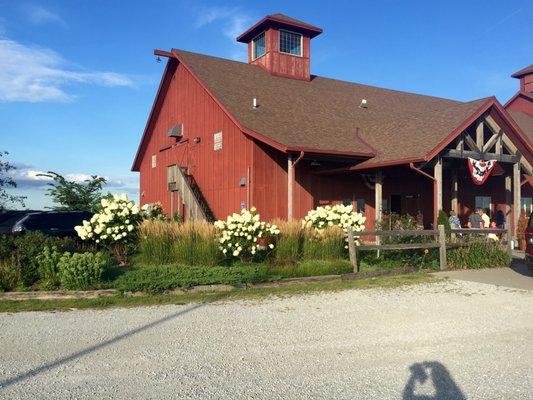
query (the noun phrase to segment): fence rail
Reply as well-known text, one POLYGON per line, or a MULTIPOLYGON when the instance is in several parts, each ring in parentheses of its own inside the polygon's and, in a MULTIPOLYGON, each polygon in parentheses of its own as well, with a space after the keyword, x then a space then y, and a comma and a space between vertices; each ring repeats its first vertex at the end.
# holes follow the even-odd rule
POLYGON ((354 232, 352 228, 348 226, 348 245, 350 260, 354 273, 359 272, 358 257, 358 252, 368 250, 411 250, 435 248, 439 248, 439 265, 441 270, 447 270, 446 249, 456 248, 469 245, 467 243, 453 242, 447 241, 447 238, 455 238, 459 235, 475 235, 486 236, 490 234, 497 234, 507 238, 507 252, 512 256, 512 237, 510 229, 459 229, 445 230, 443 225, 439 225, 437 230, 400 230, 370 231, 354 232), (431 236, 435 238, 435 242, 402 243, 394 244, 364 244, 356 245, 355 239, 364 236, 386 237, 395 236, 431 236))

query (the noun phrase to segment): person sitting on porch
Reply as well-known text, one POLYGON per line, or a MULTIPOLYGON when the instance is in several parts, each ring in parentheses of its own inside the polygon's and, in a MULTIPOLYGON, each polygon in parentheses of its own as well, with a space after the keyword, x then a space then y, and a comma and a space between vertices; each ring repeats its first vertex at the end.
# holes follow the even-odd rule
POLYGON ((483 221, 483 227, 485 228, 489 228, 491 223, 490 218, 488 214, 489 210, 481 209, 481 217, 483 221))
POLYGON ((476 208, 474 212, 469 216, 468 224, 468 228, 475 229, 483 229, 484 225, 484 221, 481 217, 482 210, 480 208, 476 208))
POLYGON ((455 212, 454 210, 450 211, 449 221, 451 229, 461 229, 461 224, 459 218, 455 212))
MULTIPOLYGON (((490 233, 487 235, 487 239, 495 241, 499 241, 500 239, 498 235, 494 233, 490 233)), ((490 224, 489 228, 492 229, 497 229, 497 226, 495 221, 492 221, 490 224)))

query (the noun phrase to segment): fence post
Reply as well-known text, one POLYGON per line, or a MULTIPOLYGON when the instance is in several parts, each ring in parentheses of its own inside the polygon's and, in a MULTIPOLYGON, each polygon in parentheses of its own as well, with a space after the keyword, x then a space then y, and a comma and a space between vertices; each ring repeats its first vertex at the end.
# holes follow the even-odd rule
POLYGON ((353 272, 356 273, 359 271, 357 259, 357 252, 355 244, 353 232, 353 228, 349 225, 347 229, 348 237, 348 246, 350 262, 353 268, 353 272))
POLYGON ((510 257, 512 258, 513 254, 513 242, 512 231, 509 227, 506 229, 507 245, 507 251, 510 257))
POLYGON ((438 229, 439 235, 438 239, 439 241, 439 254, 440 270, 445 270, 447 269, 446 248, 446 236, 445 232, 444 227, 443 225, 438 225, 438 229))

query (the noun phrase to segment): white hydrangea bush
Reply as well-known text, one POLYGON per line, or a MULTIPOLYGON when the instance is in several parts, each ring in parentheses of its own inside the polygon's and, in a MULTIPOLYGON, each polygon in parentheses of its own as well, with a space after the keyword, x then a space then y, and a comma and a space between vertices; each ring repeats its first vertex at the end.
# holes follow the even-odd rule
POLYGON ((355 236, 357 232, 362 232, 365 228, 366 217, 361 213, 354 211, 353 205, 346 205, 339 204, 331 206, 329 205, 323 207, 321 206, 309 211, 302 222, 303 228, 314 228, 319 231, 334 226, 341 228, 346 236, 348 227, 351 226, 355 236))
POLYGON ((263 251, 270 250, 274 248, 273 240, 280 232, 277 226, 260 220, 260 216, 253 206, 250 210, 242 209, 240 213, 235 213, 227 217, 226 221, 219 220, 214 223, 218 233, 219 247, 223 254, 229 258, 237 258, 248 261, 252 259, 263 251))
POLYGON ((102 246, 110 248, 121 263, 124 261, 127 251, 126 245, 135 241, 137 234, 138 225, 142 221, 144 209, 139 208, 134 202, 129 200, 126 194, 111 196, 101 199, 101 210, 93 215, 89 221, 84 220, 80 226, 76 226, 75 229, 79 237, 83 240, 90 240, 102 246))

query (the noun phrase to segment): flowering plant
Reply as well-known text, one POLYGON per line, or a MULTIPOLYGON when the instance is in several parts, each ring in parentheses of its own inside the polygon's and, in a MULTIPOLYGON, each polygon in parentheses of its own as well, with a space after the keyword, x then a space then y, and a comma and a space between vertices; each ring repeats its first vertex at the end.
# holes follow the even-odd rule
POLYGON ((118 261, 123 264, 127 255, 127 247, 137 238, 137 229, 138 225, 143 219, 143 211, 133 202, 128 200, 126 194, 114 195, 101 199, 101 209, 89 221, 84 220, 80 226, 76 226, 75 229, 79 237, 83 240, 91 240, 100 245, 110 248, 116 256, 118 261))
POLYGON ((329 227, 337 226, 342 229, 345 235, 347 234, 347 228, 351 226, 354 232, 354 233, 363 231, 365 228, 364 224, 366 220, 362 213, 355 212, 352 205, 347 205, 337 204, 337 205, 321 207, 321 206, 309 211, 307 215, 302 222, 303 228, 314 228, 318 231, 321 231, 329 227))
POLYGON ((261 221, 256 209, 253 206, 250 210, 242 209, 240 214, 235 213, 227 217, 226 221, 220 220, 215 222, 214 224, 218 232, 220 246, 219 247, 222 252, 226 257, 233 258, 239 257, 243 260, 249 261, 259 252, 274 248, 274 244, 266 242, 280 233, 280 231, 277 226, 261 221))

